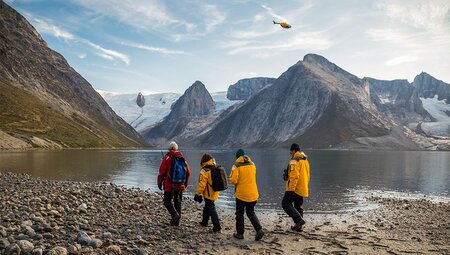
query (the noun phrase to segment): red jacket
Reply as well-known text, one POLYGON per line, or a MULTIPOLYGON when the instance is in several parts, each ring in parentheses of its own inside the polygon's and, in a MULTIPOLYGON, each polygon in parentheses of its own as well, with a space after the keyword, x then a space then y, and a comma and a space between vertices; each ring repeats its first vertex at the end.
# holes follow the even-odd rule
POLYGON ((186 179, 186 183, 178 184, 172 184, 168 177, 172 164, 172 158, 170 157, 183 157, 183 154, 179 151, 169 150, 171 151, 167 152, 162 161, 159 169, 158 182, 158 187, 161 187, 164 183, 164 190, 165 192, 169 192, 173 190, 183 190, 188 187, 187 186, 189 181, 190 175, 190 170, 189 166, 186 161, 187 168, 186 179))

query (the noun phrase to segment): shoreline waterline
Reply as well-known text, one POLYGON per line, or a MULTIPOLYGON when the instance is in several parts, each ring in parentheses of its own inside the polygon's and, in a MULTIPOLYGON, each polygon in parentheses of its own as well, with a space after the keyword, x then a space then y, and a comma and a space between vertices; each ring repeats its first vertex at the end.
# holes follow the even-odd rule
POLYGON ((178 228, 170 226, 168 213, 162 204, 162 194, 135 188, 126 188, 110 183, 98 182, 51 181, 34 178, 28 175, 0 172, 0 254, 15 248, 39 250, 44 254, 56 249, 64 249, 72 254, 176 254, 180 253, 195 254, 254 254, 269 253, 273 254, 306 253, 370 253, 389 254, 415 253, 444 254, 450 252, 450 220, 446 216, 450 210, 450 204, 445 202, 431 202, 424 199, 384 198, 376 197, 368 198, 379 206, 375 210, 330 214, 305 214, 306 225, 301 233, 289 231, 293 221, 282 212, 256 212, 266 233, 262 241, 254 241, 254 231, 246 219, 245 240, 236 240, 231 237, 234 230, 234 214, 219 210, 219 215, 222 226, 222 233, 218 234, 209 233, 209 229, 198 225, 203 207, 190 199, 184 199, 181 224, 178 228), (80 240, 81 236, 90 241, 80 240))

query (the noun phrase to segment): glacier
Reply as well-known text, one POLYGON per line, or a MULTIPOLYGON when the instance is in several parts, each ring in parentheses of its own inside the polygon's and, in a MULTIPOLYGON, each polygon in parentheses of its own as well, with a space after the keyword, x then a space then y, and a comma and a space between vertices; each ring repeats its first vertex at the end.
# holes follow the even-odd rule
MULTIPOLYGON (((172 104, 175 103, 182 94, 178 93, 161 93, 149 91, 140 92, 144 95, 145 101, 145 105, 141 108, 137 105, 136 100, 138 93, 120 93, 101 90, 96 91, 101 95, 114 111, 128 123, 137 131, 139 132, 150 126, 151 126, 159 122, 170 113, 172 104)), ((227 91, 222 92, 213 92, 211 95, 216 104, 215 109, 215 113, 219 113, 227 109, 234 104, 242 102, 242 100, 238 100, 232 101, 226 98, 227 91)))
POLYGON ((431 115, 437 121, 433 122, 426 122, 422 123, 421 127, 424 132, 428 135, 433 136, 441 136, 450 137, 450 104, 447 104, 445 100, 438 100, 438 96, 436 95, 432 98, 427 98, 419 97, 426 111, 428 111, 431 115))

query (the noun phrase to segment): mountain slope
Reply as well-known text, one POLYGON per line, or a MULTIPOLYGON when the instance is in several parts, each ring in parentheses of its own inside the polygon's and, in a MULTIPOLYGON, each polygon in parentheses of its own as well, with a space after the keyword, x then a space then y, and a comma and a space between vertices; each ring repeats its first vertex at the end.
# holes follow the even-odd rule
POLYGON ((267 146, 278 146, 299 140, 304 147, 325 148, 359 137, 370 137, 386 135, 390 133, 391 122, 384 119, 371 102, 368 83, 347 72, 319 55, 307 54, 303 60, 291 67, 276 80, 273 85, 265 88, 224 117, 208 132, 199 139, 201 146, 250 146, 254 147, 267 146))
POLYGON ((442 81, 435 78, 427 73, 423 72, 416 76, 412 84, 415 88, 417 92, 419 97, 426 98, 434 98, 436 95, 438 100, 446 100, 446 104, 450 104, 450 85, 442 81))
POLYGON ((430 121, 431 117, 424 108, 421 101, 417 95, 417 93, 412 85, 406 80, 391 80, 393 81, 379 80, 367 77, 363 79, 369 82, 371 98, 373 103, 376 105, 377 109, 385 114, 389 117, 395 119, 398 123, 406 125, 413 122, 417 123, 424 120, 430 121))
POLYGON ((227 92, 227 98, 231 100, 247 100, 252 96, 256 94, 262 89, 267 86, 271 85, 275 80, 275 78, 258 77, 254 78, 249 78, 240 80, 234 84, 229 86, 227 92))
POLYGON ((154 126, 144 129, 141 133, 145 139, 153 144, 161 146, 167 145, 167 142, 175 138, 179 141, 183 141, 187 140, 192 136, 198 134, 200 130, 208 121, 212 121, 214 118, 207 118, 215 114, 215 102, 207 90, 204 84, 197 80, 195 83, 191 85, 179 99, 172 105, 170 114, 154 126))
POLYGON ((112 110, 103 99, 82 76, 69 66, 66 60, 59 54, 50 49, 38 33, 26 20, 23 16, 1 1, 0 6, 0 83, 2 87, 0 106, 0 129, 5 132, 26 142, 36 147, 43 147, 38 143, 32 142, 35 136, 54 145, 49 147, 117 147, 140 146, 145 145, 141 137, 136 131, 118 116, 112 110))

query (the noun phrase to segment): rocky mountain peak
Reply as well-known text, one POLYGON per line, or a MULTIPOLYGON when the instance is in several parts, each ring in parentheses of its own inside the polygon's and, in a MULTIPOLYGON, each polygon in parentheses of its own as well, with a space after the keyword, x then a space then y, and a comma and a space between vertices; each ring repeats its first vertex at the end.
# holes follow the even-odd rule
POLYGON ((309 53, 311 54, 306 54, 303 59, 304 62, 320 64, 325 65, 332 65, 332 63, 324 57, 320 55, 316 54, 315 54, 309 53))
POLYGON ((140 107, 141 107, 141 108, 145 106, 145 99, 144 95, 140 92, 139 92, 136 100, 136 104, 140 107))
POLYGON ((205 86, 202 82, 196 81, 190 86, 180 98, 176 101, 172 107, 172 110, 168 117, 170 118, 191 117, 196 117, 201 116, 208 115, 213 113, 215 109, 215 103, 205 86))
POLYGON ((430 98, 437 96, 439 100, 446 100, 447 104, 450 104, 450 85, 442 81, 435 78, 429 74, 425 72, 421 72, 420 74, 415 77, 412 84, 416 90, 419 97, 430 98))
POLYGON ((230 100, 246 100, 248 99, 257 93, 262 89, 272 84, 276 80, 275 78, 259 77, 253 78, 248 78, 240 80, 234 84, 229 86, 227 93, 227 98, 230 100))
POLYGON ((135 130, 115 113, 86 80, 71 67, 63 56, 49 48, 45 42, 33 26, 19 13, 2 1, 0 1, 0 99, 0 129, 4 132, 11 134, 36 147, 45 147, 33 142, 36 137, 50 144, 57 144, 57 147, 117 147, 140 146, 144 144, 141 138, 135 130))
POLYGON ((198 123, 204 123, 206 119, 214 115, 215 107, 215 102, 202 82, 197 81, 192 84, 178 100, 172 105, 170 114, 160 122, 142 131, 144 138, 148 141, 152 141, 152 143, 157 145, 162 146, 172 139, 176 138, 178 142, 183 142, 188 136, 192 136, 192 132, 196 135, 202 132, 195 127, 203 127, 198 123))
POLYGON ((303 60, 296 64, 302 64, 314 69, 321 69, 327 73, 333 73, 333 74, 341 76, 341 78, 347 79, 356 84, 360 84, 361 86, 366 87, 363 83, 359 82, 362 81, 356 76, 346 71, 330 61, 324 57, 316 54, 308 54, 304 56, 303 60))

